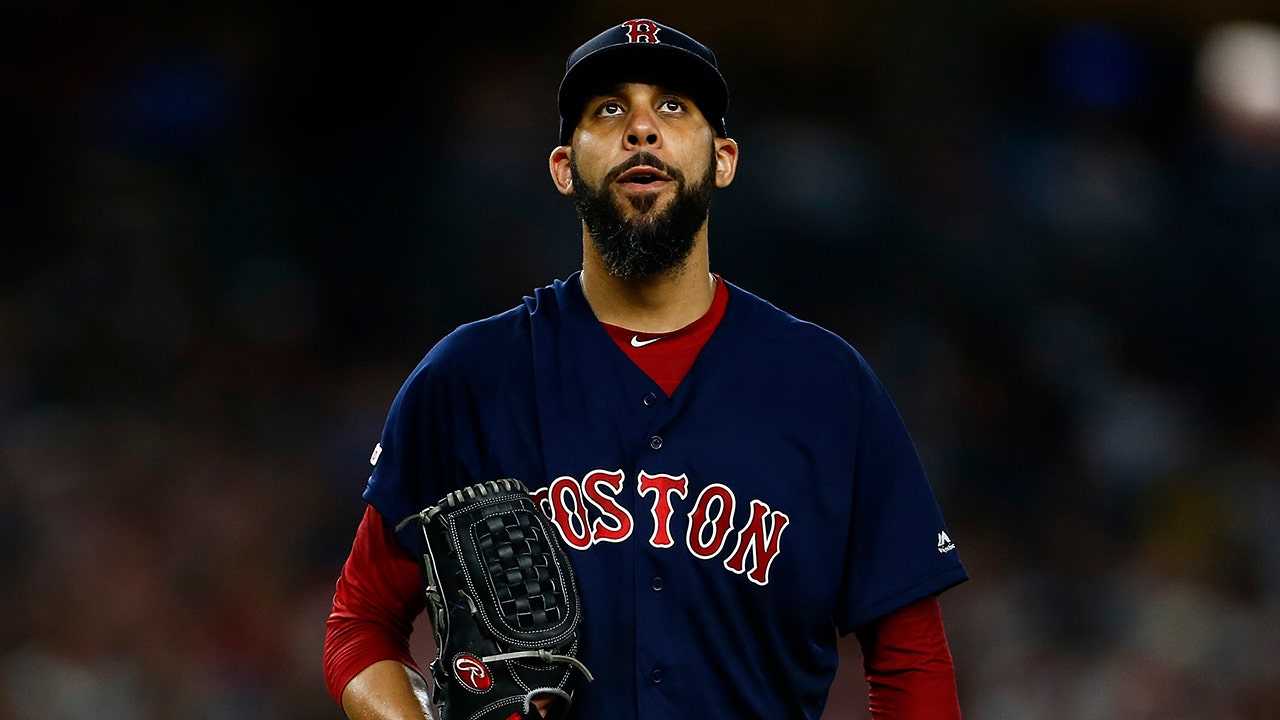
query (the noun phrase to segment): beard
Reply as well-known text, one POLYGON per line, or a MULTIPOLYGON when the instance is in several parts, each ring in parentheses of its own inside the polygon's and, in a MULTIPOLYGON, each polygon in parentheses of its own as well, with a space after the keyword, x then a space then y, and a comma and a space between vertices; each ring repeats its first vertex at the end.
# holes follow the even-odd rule
POLYGON ((640 152, 606 174, 599 186, 592 186, 584 181, 571 157, 570 169, 575 190, 574 199, 577 211, 609 273, 615 277, 626 279, 648 277, 681 269, 692 250, 696 236, 706 220, 711 206, 716 168, 714 154, 705 173, 694 185, 688 185, 683 173, 667 165, 650 153, 640 152), (617 178, 627 170, 641 164, 648 165, 664 172, 676 183, 676 195, 664 211, 653 211, 658 193, 627 197, 626 201, 636 213, 634 218, 627 220, 610 190, 617 178))

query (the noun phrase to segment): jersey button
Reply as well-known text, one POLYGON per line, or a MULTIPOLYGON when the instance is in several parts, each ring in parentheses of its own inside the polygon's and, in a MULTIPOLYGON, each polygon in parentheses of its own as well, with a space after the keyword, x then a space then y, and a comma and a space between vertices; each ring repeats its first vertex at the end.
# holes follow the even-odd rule
POLYGON ((647 407, 650 407, 654 405, 657 399, 655 393, 649 393, 644 396, 642 403, 647 407))
POLYGON ((662 682, 665 676, 664 670, 661 668, 656 668, 651 671, 650 677, 653 683, 657 684, 662 682))
POLYGON ((659 436, 656 435, 650 438, 649 445, 652 450, 659 450, 663 445, 663 439, 659 436))
POLYGON ((655 591, 661 591, 664 586, 664 579, 660 577, 654 577, 651 581, 651 588, 655 591))

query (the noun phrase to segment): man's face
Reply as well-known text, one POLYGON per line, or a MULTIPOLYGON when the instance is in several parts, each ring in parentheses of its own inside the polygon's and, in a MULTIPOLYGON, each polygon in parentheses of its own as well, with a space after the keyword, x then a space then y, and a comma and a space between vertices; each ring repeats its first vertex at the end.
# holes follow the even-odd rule
POLYGON ((718 185, 716 147, 713 131, 693 103, 686 97, 652 85, 629 82, 588 100, 575 133, 569 165, 577 210, 610 274, 620 277, 645 277, 681 268, 707 218, 714 188, 718 185))

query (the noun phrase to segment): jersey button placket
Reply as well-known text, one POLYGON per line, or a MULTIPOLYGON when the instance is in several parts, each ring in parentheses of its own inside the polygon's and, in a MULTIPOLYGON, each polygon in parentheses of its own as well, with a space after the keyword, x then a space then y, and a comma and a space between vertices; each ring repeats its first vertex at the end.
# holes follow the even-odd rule
MULTIPOLYGON (((660 662, 650 665, 647 679, 650 686, 656 691, 663 683, 666 678, 666 669, 660 662)), ((654 452, 661 451, 664 446, 664 438, 659 434, 655 433, 649 437, 647 443, 650 450, 654 452)), ((651 576, 650 587, 655 595, 659 594, 665 585, 665 580, 657 574, 651 576)), ((648 405, 650 396, 645 397, 646 406, 655 407, 658 402, 656 395, 652 395, 654 405, 648 405)), ((660 660, 660 653, 655 656, 650 656, 649 661, 660 660)), ((655 605, 650 607, 656 609, 655 605)))

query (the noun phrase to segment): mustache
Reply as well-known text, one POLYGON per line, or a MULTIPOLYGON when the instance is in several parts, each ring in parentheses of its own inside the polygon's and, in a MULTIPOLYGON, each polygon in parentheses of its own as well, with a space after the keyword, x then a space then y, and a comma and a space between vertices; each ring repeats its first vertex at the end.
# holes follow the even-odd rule
POLYGON ((604 180, 605 185, 611 184, 617 180, 620 175, 632 168, 643 165, 649 166, 666 174, 682 185, 685 177, 682 172, 670 166, 656 156, 646 151, 640 151, 606 173, 604 180))

